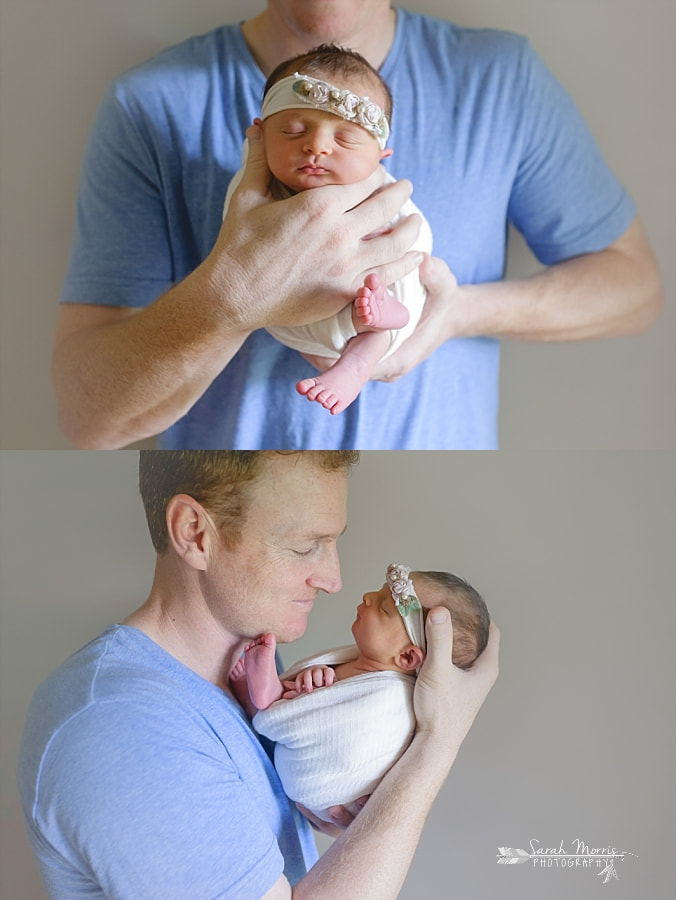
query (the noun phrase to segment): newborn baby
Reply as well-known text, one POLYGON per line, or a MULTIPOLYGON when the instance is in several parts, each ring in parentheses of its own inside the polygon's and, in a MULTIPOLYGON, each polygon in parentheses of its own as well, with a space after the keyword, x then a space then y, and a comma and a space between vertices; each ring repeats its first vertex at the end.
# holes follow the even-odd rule
POLYGON ((276 742, 274 762, 287 795, 328 822, 327 808, 341 804, 356 814, 355 800, 371 793, 387 770, 397 761, 411 741, 416 726, 412 700, 415 676, 425 657, 424 623, 428 609, 443 605, 451 612, 454 634, 453 663, 460 668, 470 668, 487 644, 490 617, 483 600, 474 588, 458 576, 442 572, 413 572, 398 564, 390 564, 381 590, 365 593, 352 627, 355 644, 330 650, 295 664, 279 677, 275 669, 275 635, 265 634, 251 642, 229 676, 237 697, 252 717, 256 731, 276 742))

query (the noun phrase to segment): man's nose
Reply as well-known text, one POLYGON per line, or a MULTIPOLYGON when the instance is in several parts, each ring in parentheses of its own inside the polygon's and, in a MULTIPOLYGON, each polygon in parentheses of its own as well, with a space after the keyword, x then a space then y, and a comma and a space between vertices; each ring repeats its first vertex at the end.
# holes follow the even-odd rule
POLYGON ((336 593, 340 591, 342 587, 342 581, 340 571, 340 564, 337 549, 334 547, 329 549, 327 554, 322 561, 320 571, 312 575, 308 581, 311 586, 327 593, 336 593))

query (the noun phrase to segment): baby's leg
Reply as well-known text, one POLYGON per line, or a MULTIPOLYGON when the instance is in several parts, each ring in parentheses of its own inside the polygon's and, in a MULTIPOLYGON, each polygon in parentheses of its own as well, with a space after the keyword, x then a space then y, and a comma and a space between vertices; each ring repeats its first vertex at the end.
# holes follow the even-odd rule
POLYGON ((359 289, 356 298, 353 302, 352 315, 352 321, 357 333, 383 329, 396 329, 404 327, 409 322, 409 313, 405 306, 401 303, 390 293, 377 275, 373 273, 365 279, 364 286, 359 289))
POLYGON ((375 365, 387 351, 391 340, 389 331, 369 331, 357 335, 349 340, 341 356, 330 369, 318 376, 302 380, 296 385, 297 391, 311 401, 316 401, 334 415, 340 413, 352 403, 368 380, 375 365))
POLYGON ((283 692, 283 687, 276 670, 275 658, 276 642, 273 633, 266 633, 250 643, 245 649, 244 667, 246 674, 249 693, 251 700, 257 709, 265 709, 273 702, 281 697, 283 692))

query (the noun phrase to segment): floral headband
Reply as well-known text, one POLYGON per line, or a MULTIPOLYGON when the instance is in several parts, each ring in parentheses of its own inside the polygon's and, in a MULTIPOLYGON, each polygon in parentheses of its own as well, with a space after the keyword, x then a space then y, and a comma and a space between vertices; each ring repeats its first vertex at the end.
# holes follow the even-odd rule
POLYGON ((396 606, 401 616, 408 635, 411 641, 415 646, 420 647, 425 653, 426 647, 424 621, 422 608, 410 578, 410 568, 393 562, 387 567, 386 579, 396 606))
POLYGON ((261 112, 261 119, 265 119, 275 113, 289 109, 305 108, 307 106, 339 116, 364 128, 376 138, 380 147, 384 150, 390 131, 387 117, 382 108, 366 96, 361 97, 348 90, 341 89, 327 82, 297 72, 275 83, 269 90, 264 99, 261 112))

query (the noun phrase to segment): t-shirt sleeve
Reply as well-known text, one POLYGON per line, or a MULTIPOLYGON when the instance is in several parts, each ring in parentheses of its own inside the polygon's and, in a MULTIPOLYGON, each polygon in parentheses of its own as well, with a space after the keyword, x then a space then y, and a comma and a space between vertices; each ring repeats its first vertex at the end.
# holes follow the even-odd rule
POLYGON ((157 714, 131 700, 101 704, 81 714, 54 737, 44 761, 40 781, 41 831, 53 848, 81 873, 91 873, 91 879, 107 896, 128 900, 164 900, 173 896, 185 900, 254 900, 269 891, 283 872, 284 864, 264 794, 239 772, 223 746, 208 729, 186 725, 191 716, 157 714))
POLYGON ((599 147, 574 103, 555 77, 541 61, 528 42, 523 41, 522 71, 524 95, 522 117, 523 149, 510 200, 508 214, 510 220, 524 236, 531 249, 541 262, 548 265, 579 254, 602 250, 618 238, 630 225, 636 213, 632 200, 605 162, 599 147))
POLYGON ((60 302, 90 303, 134 307, 145 306, 170 287, 173 281, 172 258, 163 191, 163 174, 153 149, 153 139, 145 124, 143 114, 126 95, 122 86, 113 83, 106 93, 95 118, 84 152, 78 188, 76 221, 71 247, 67 272, 60 295, 60 302))

